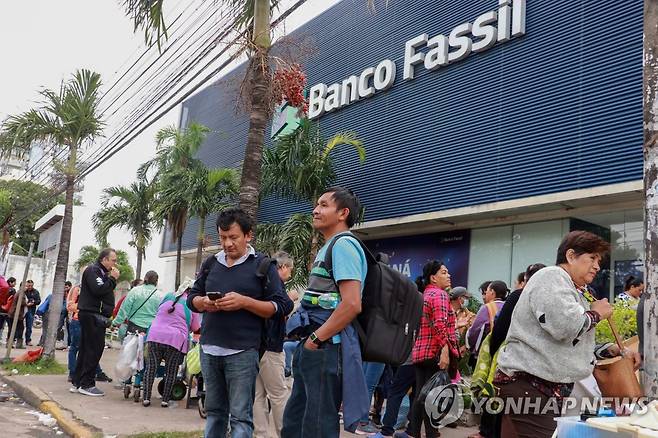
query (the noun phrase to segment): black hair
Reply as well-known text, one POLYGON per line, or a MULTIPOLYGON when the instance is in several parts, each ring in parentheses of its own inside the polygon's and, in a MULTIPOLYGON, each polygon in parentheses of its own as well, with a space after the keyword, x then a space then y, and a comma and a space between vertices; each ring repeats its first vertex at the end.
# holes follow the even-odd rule
POLYGON ((166 311, 170 314, 174 312, 176 304, 177 304, 183 295, 187 292, 189 292, 190 288, 187 288, 183 293, 175 297, 175 298, 172 302, 171 307, 166 311))
POLYGON ((9 277, 7 280, 8 283, 16 283, 16 281, 17 281, 15 277, 9 277))
POLYGON ((525 281, 525 271, 520 273, 517 276, 517 283, 521 283, 525 281))
POLYGON ((131 283, 131 288, 133 288, 141 284, 142 282, 142 280, 138 278, 135 278, 131 283))
POLYGON ((491 282, 488 286, 490 288, 494 291, 497 299, 499 299, 504 300, 509 290, 505 282, 500 280, 496 280, 491 282))
POLYGON ((105 258, 109 257, 112 252, 116 253, 116 252, 113 248, 109 248, 109 247, 102 250, 101 250, 98 256, 97 261, 99 263, 101 263, 105 258))
POLYGON ((480 292, 483 293, 484 293, 492 282, 493 281, 486 280, 488 281, 484 281, 479 287, 480 292))
POLYGON ((158 274, 154 271, 151 270, 146 273, 144 277, 144 283, 147 285, 157 285, 158 281, 158 274))
POLYGON ((334 186, 326 189, 322 194, 331 193, 334 201, 338 209, 348 208, 349 212, 346 222, 347 228, 351 228, 358 222, 362 209, 362 205, 355 193, 351 190, 340 186, 334 186))
POLYGON ((33 280, 29 279, 25 282, 27 283, 31 283, 34 284, 33 280))
POLYGON ((67 286, 72 287, 72 283, 69 281, 65 281, 65 286, 67 286))
POLYGON ((445 266, 444 262, 437 260, 433 260, 423 265, 423 275, 418 277, 415 282, 420 292, 423 292, 429 284, 431 276, 436 274, 440 270, 441 266, 445 266))
POLYGON ((624 291, 628 291, 631 287, 637 287, 643 284, 645 284, 644 283, 643 279, 639 278, 637 278, 633 275, 629 275, 625 281, 624 287, 624 291))
POLYGON ((526 270, 524 276, 526 284, 528 280, 536 273, 540 270, 547 266, 541 263, 534 263, 536 264, 529 265, 526 270))
POLYGON ((220 212, 217 217, 216 226, 218 230, 220 229, 226 232, 235 222, 239 225, 242 231, 245 235, 251 232, 254 227, 254 221, 245 211, 239 208, 229 208, 220 212))

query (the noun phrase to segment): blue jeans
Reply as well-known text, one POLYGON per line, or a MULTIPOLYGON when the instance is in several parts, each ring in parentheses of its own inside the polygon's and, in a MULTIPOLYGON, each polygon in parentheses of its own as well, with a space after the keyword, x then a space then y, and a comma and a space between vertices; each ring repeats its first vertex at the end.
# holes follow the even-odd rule
POLYGON ((394 435, 396 423, 400 422, 399 414, 401 405, 403 400, 407 395, 409 389, 415 387, 415 370, 413 364, 399 366, 395 375, 388 394, 385 414, 382 421, 383 426, 381 430, 383 435, 394 435))
MULTIPOLYGON (((75 320, 69 320, 69 340, 68 363, 69 376, 72 377, 75 371, 77 356, 79 350, 81 337, 81 328, 80 323, 77 319, 75 320)), ((102 370, 99 364, 96 371, 97 376, 102 370)))
POLYGON ((292 371, 292 363, 294 352, 298 345, 300 341, 285 341, 283 345, 283 349, 285 354, 285 371, 292 371))
POLYGON ((25 342, 27 343, 31 342, 31 338, 34 319, 34 317, 35 313, 29 310, 28 310, 25 315, 25 342))
POLYGON ((293 371, 294 381, 292 391, 284 412, 283 425, 281 433, 281 438, 336 438, 340 435, 339 412, 342 401, 342 372, 340 344, 326 344, 317 350, 309 350, 304 347, 304 343, 300 342, 294 353, 293 364, 293 371))
POLYGON ((206 393, 205 400, 205 405, 207 412, 207 418, 204 436, 207 438, 226 437, 230 413, 231 438, 251 438, 253 434, 253 406, 255 395, 255 383, 259 370, 259 359, 258 352, 252 349, 228 356, 215 356, 204 353, 202 348, 200 358, 206 393))
MULTIPOLYGON (((369 362, 363 362, 363 369, 368 390, 368 400, 372 401, 374 391, 378 384, 380 380, 385 368, 385 364, 381 363, 369 362)), ((365 417, 360 420, 366 424, 369 420, 367 413, 365 417)))

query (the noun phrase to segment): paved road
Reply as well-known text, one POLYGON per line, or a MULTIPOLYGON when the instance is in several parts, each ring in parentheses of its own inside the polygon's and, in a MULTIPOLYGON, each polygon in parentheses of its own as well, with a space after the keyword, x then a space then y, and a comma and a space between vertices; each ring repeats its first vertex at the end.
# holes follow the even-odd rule
POLYGON ((0 384, 0 424, 2 428, 0 435, 8 437, 22 437, 45 438, 57 437, 60 438, 67 436, 56 425, 48 426, 43 423, 54 424, 54 419, 36 410, 15 395, 9 388, 0 384))

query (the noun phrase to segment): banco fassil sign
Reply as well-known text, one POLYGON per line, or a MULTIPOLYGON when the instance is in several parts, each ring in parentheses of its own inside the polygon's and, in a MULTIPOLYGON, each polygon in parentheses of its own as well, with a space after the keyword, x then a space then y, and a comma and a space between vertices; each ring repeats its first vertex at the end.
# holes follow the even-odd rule
MULTIPOLYGON (((405 81, 413 80, 418 69, 436 70, 464 59, 472 53, 482 52, 494 46, 525 34, 526 0, 500 0, 498 9, 484 13, 473 20, 456 26, 448 35, 441 34, 431 37, 427 34, 421 34, 405 43, 403 77, 405 81)), ((341 82, 328 85, 320 83, 310 88, 308 118, 313 119, 351 104, 359 100, 368 98, 393 86, 396 78, 396 64, 393 60, 385 59, 376 66, 367 68, 358 75, 352 75, 341 82)))

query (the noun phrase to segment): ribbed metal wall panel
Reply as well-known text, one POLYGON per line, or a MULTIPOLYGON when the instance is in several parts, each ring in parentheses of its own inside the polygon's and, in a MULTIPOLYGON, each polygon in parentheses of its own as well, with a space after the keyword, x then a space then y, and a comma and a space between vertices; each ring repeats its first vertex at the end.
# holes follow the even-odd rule
MULTIPOLYGON (((335 155, 339 183, 354 188, 366 207, 366 220, 374 220, 640 179, 642 175, 642 0, 585 0, 566 2, 527 0, 526 35, 431 73, 417 67, 415 80, 402 82, 404 42, 422 33, 436 36, 499 6, 496 0, 460 0, 449 2, 398 0, 378 5, 376 14, 368 11, 360 0, 344 0, 294 33, 313 37, 318 53, 305 64, 310 84, 338 82, 388 58, 397 62, 396 83, 391 89, 321 117, 319 123, 326 137, 343 130, 354 130, 366 142, 367 160, 362 167, 351 149, 339 149, 335 155)), ((249 122, 245 115, 236 115, 228 79, 210 87, 185 102, 190 118, 209 125, 214 131, 199 155, 212 166, 233 166, 241 161, 249 122)), ((306 206, 268 198, 260 208, 263 220, 281 220, 293 211, 308 210, 306 206)), ((193 247, 194 231, 185 235, 185 247, 193 247)), ((237 69, 230 77, 242 75, 242 69, 237 69)))

